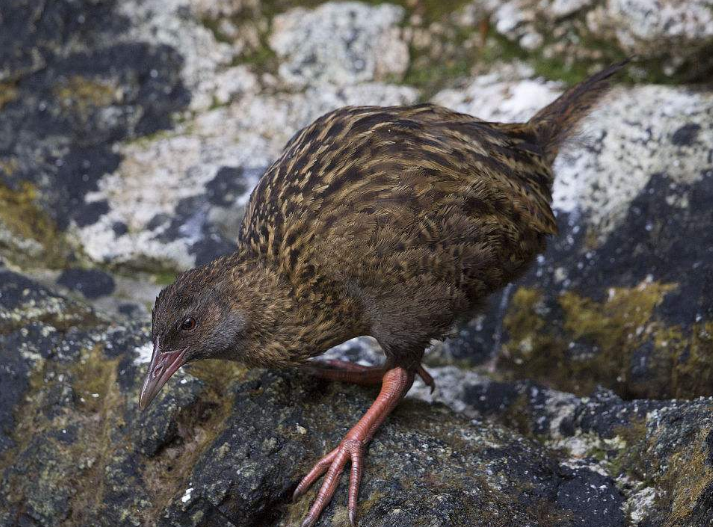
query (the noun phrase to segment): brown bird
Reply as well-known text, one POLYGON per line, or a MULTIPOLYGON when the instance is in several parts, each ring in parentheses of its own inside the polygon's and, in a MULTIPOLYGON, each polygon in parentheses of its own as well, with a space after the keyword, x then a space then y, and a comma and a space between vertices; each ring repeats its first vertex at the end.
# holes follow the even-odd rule
POLYGON ((313 525, 334 494, 346 462, 351 462, 348 505, 350 520, 354 524, 365 448, 390 412, 406 394, 418 373, 432 387, 433 381, 420 364, 430 340, 444 337, 458 318, 471 316, 489 294, 522 275, 558 228, 550 205, 553 181, 552 164, 560 148, 608 87, 607 79, 626 64, 614 65, 572 88, 524 124, 491 123, 431 104, 402 107, 347 107, 326 114, 294 136, 254 189, 239 234, 239 249, 234 253, 182 274, 157 297, 153 315, 153 356, 139 401, 143 410, 175 371, 186 362, 209 358, 240 361, 248 365, 273 368, 303 365, 320 377, 364 384, 382 383, 376 401, 336 448, 319 461, 295 489, 298 497, 326 472, 323 484, 302 526, 313 525), (385 366, 373 369, 334 360, 322 366, 308 360, 349 339, 362 335, 374 336, 386 356, 385 366))

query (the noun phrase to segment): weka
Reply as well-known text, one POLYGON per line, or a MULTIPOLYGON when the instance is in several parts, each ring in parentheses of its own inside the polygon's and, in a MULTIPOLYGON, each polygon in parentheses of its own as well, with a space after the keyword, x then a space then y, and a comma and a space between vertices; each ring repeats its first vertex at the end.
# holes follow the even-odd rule
POLYGON ((408 107, 346 107, 324 115, 290 139, 280 158, 266 171, 253 192, 240 230, 238 251, 182 274, 158 296, 153 313, 153 356, 139 402, 144 409, 170 377, 184 363, 213 357, 264 367, 307 365, 313 374, 347 382, 383 384, 375 402, 339 445, 313 467, 296 488, 295 497, 304 493, 323 473, 327 475, 303 525, 313 525, 332 497, 347 461, 351 462, 348 510, 354 524, 365 447, 411 386, 417 373, 431 386, 433 381, 419 363, 431 339, 444 337, 458 317, 473 315, 487 296, 521 275, 558 229, 550 206, 553 181, 552 164, 561 146, 608 87, 606 80, 623 66, 621 62, 570 89, 524 124, 491 123, 427 103, 408 107), (387 355, 384 367, 372 368, 336 361, 321 364, 307 361, 338 344, 359 335, 372 335, 387 355))

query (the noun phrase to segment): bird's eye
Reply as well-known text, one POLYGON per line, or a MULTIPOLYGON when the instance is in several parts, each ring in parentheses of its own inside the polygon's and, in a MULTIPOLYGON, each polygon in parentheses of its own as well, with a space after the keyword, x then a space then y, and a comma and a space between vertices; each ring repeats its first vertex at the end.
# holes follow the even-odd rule
POLYGON ((196 324, 195 318, 189 317, 183 321, 181 325, 181 329, 185 331, 189 331, 195 328, 196 324))

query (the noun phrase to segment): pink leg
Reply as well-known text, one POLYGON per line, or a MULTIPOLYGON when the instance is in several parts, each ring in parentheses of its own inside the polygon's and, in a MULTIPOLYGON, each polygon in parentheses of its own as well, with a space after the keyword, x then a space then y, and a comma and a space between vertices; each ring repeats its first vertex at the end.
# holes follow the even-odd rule
POLYGON ((414 373, 400 367, 395 367, 383 373, 382 387, 378 397, 366 413, 346 435, 338 447, 321 459, 299 484, 294 493, 295 498, 300 496, 321 476, 326 473, 322 486, 301 527, 312 527, 335 493, 339 480, 347 461, 351 461, 351 471, 348 498, 348 510, 351 524, 356 526, 356 514, 358 491, 362 475, 364 452, 366 446, 386 418, 409 390, 414 380, 414 373))
MULTIPOLYGON (((346 361, 329 359, 329 360, 316 362, 316 366, 310 365, 304 366, 303 369, 320 378, 337 381, 361 385, 371 385, 380 383, 387 369, 380 367, 373 367, 365 366, 346 361), (321 364, 329 366, 328 368, 322 367, 321 364)), ((426 385, 430 387, 431 394, 435 389, 435 382, 431 375, 419 364, 416 371, 426 385)))

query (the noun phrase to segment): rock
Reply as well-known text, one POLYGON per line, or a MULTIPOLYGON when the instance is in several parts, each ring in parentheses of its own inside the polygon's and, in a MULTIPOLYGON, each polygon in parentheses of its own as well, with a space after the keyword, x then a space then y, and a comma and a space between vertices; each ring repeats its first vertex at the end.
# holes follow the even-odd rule
POLYGON ((710 163, 712 129, 713 99, 705 94, 688 93, 679 89, 650 87, 612 94, 611 101, 587 127, 591 142, 587 148, 574 149, 558 161, 555 201, 561 233, 523 283, 530 288, 514 292, 504 327, 510 338, 503 361, 530 376, 536 368, 530 359, 537 356, 550 378, 552 360, 569 380, 557 386, 585 393, 597 382, 615 389, 622 395, 640 397, 686 397, 711 394, 710 371, 712 305, 708 291, 713 281, 713 260, 706 227, 713 218, 706 204, 713 189, 713 167, 710 163), (534 316, 525 325, 540 330, 520 332, 522 317, 534 316), (592 174, 590 182, 583 181, 582 174, 592 174), (633 116, 652 115, 651 121, 633 116))
MULTIPOLYGON (((275 159, 291 135, 323 113, 347 104, 405 104, 417 99, 415 89, 374 83, 315 89, 293 94, 258 95, 259 79, 246 65, 228 65, 235 56, 187 9, 189 2, 178 0, 163 4, 125 2, 101 4, 102 17, 123 19, 131 30, 120 35, 112 24, 92 26, 102 46, 92 47, 81 39, 63 59, 47 56, 53 66, 24 74, 17 70, 12 100, 5 101, 0 129, 0 169, 5 187, 0 187, 0 250, 9 260, 24 264, 44 259, 47 265, 63 268, 81 257, 88 268, 98 264, 155 272, 183 270, 233 250, 244 203, 263 170, 275 159), (160 131, 172 126, 173 116, 189 107, 198 113, 172 132, 160 131), (21 127, 25 131, 18 137, 15 131, 21 127), (208 111, 210 105, 225 105, 208 111)), ((384 32, 401 18, 402 10, 384 5, 373 9, 384 21, 384 32)), ((81 18, 87 6, 78 4, 60 15, 68 19, 81 18)), ((359 21, 371 8, 359 5, 350 7, 359 21)), ((57 46, 69 46, 49 28, 42 28, 48 38, 59 39, 57 46)), ((354 60, 374 50, 352 48, 354 60)), ((11 46, 34 45, 20 39, 11 46)), ((370 31, 358 25, 354 31, 370 31)))
MULTIPOLYGON (((481 349, 495 350, 502 344, 499 368, 561 389, 585 395, 600 383, 627 397, 687 397, 713 394, 711 378, 713 304, 707 292, 713 282, 713 261, 707 226, 713 219, 707 203, 713 187, 713 127, 713 99, 708 92, 683 88, 647 86, 616 89, 586 121, 583 132, 559 157, 555 166, 554 203, 561 232, 525 278, 490 301, 487 313, 469 325, 462 338, 446 343, 445 356, 463 358, 457 350, 477 338, 481 349)), ((502 108, 527 108, 534 86, 545 87, 533 80, 503 80, 498 76, 485 76, 471 82, 465 95, 449 89, 436 95, 435 100, 485 118, 528 119, 536 106, 508 115, 502 108)), ((486 360, 489 353, 472 355, 472 363, 486 360)))
POLYGON ((303 87, 309 85, 333 84, 341 86, 364 82, 384 80, 390 77, 401 78, 408 67, 409 57, 407 44, 400 38, 398 24, 404 16, 403 8, 388 4, 372 6, 357 2, 329 2, 313 10, 296 8, 278 16, 273 20, 273 31, 270 37, 270 45, 281 60, 279 75, 288 86, 303 87))
MULTIPOLYGON (((713 445, 710 439, 713 435, 713 398, 702 398, 692 401, 633 400, 624 401, 609 390, 598 389, 591 397, 583 398, 546 388, 531 381, 505 382, 494 381, 479 374, 452 367, 429 368, 439 388, 433 396, 425 387, 412 391, 410 395, 429 401, 443 402, 460 413, 510 427, 560 453, 566 458, 565 464, 575 469, 587 469, 590 473, 613 477, 625 500, 624 509, 632 525, 659 525, 662 518, 668 518, 673 526, 705 526, 713 520, 710 505, 710 490, 713 486, 713 478, 708 467, 713 445)), ((594 513, 590 519, 591 525, 597 525, 594 513)))
MULTIPOLYGON (((181 57, 175 49, 136 40, 128 42, 123 38, 127 21, 113 2, 76 2, 62 6, 54 5, 29 13, 24 2, 11 1, 5 4, 1 32, 7 40, 1 51, 8 60, 3 60, 2 87, 3 98, 0 126, 0 173, 2 178, 3 202, 10 204, 8 217, 2 223, 19 238, 30 240, 32 251, 47 258, 48 264, 61 266, 69 251, 55 249, 65 245, 66 240, 60 234, 72 225, 83 226, 94 222, 107 212, 107 203, 101 200, 88 200, 87 195, 96 190, 100 179, 118 167, 121 158, 112 149, 118 141, 157 131, 169 127, 172 113, 185 107, 190 97, 181 79, 181 57), (12 222, 19 216, 24 219, 25 233, 12 222), (92 21, 91 27, 83 26, 89 17, 92 21), (6 97, 7 87, 11 87, 11 97, 6 97)), ((10 253, 23 255, 23 245, 11 247, 10 253)))
POLYGON ((164 268, 183 270, 206 262, 235 248, 235 239, 244 206, 253 187, 264 170, 278 155, 292 134, 324 113, 344 105, 383 104, 403 104, 413 102, 418 94, 414 89, 376 83, 340 88, 309 89, 305 93, 274 95, 254 95, 202 114, 173 132, 152 139, 126 145, 120 150, 123 160, 117 171, 101 180, 98 191, 92 194, 91 199, 107 204, 107 212, 95 222, 78 229, 77 234, 87 255, 96 262, 129 265, 135 268, 151 269, 159 264, 164 268), (127 231, 117 233, 113 226, 117 223, 127 224, 127 231))
MULTIPOLYGON (((672 51, 682 57, 689 53, 695 53, 708 44, 713 36, 713 14, 710 0, 696 0, 683 4, 670 0, 666 0, 657 4, 649 0, 614 0, 606 6, 606 20, 616 32, 617 41, 627 52, 646 56, 659 55, 669 46, 674 46, 678 49, 672 51)), ((596 14, 592 14, 590 26, 596 28, 596 14)))
MULTIPOLYGON (((44 332, 26 332, 23 345, 39 351, 37 357, 16 347, 3 337, 2 352, 16 361, 13 397, 2 401, 17 408, 15 425, 2 429, 8 442, 0 464, 0 525, 103 525, 156 523, 160 525, 290 525, 305 513, 313 493, 292 504, 290 496, 299 477, 317 457, 338 440, 375 396, 372 390, 318 381, 297 372, 247 371, 205 363, 175 377, 147 413, 139 414, 136 401, 151 349, 144 326, 110 326, 102 321, 78 331, 49 324, 44 332)), ((544 448, 499 425, 467 421, 441 406, 408 400, 374 439, 369 451, 369 466, 361 491, 360 524, 366 527, 384 525, 384 517, 408 526, 426 516, 442 526, 465 520, 470 525, 488 525, 505 516, 520 524, 540 525, 544 516, 551 525, 624 526, 623 500, 612 479, 582 467, 572 468, 560 462, 544 448), (579 504, 587 500, 598 505, 585 510, 579 504)), ((345 521, 346 489, 343 485, 318 525, 345 521)), ((4 282, 26 287, 29 281, 15 274, 4 277, 4 282)), ((0 297, 1 310, 17 309, 10 294, 0 297)))
MULTIPOLYGON (((0 22, 0 497, 0 527, 112 525, 288 526, 300 522, 316 491, 293 503, 290 496, 301 475, 338 441, 375 398, 375 390, 318 381, 298 372, 249 371, 227 363, 190 365, 179 372, 146 413, 138 413, 137 398, 150 354, 150 309, 157 291, 179 272, 233 250, 242 210, 255 183, 293 133, 327 111, 346 105, 398 105, 429 99, 488 120, 525 120, 566 87, 538 76, 575 80, 597 65, 636 51, 644 60, 629 68, 631 79, 703 79, 713 70, 709 10, 704 0, 652 8, 649 1, 546 0, 476 1, 454 12, 442 3, 308 3, 311 9, 255 0, 81 0, 30 7, 21 0, 6 0, 0 22)), ((421 380, 371 443, 361 495, 360 525, 476 525, 700 527, 712 524, 713 399, 693 397, 713 394, 713 240, 711 236, 713 189, 713 102, 710 89, 641 85, 617 89, 586 122, 583 132, 557 160, 554 199, 561 233, 527 276, 488 300, 485 311, 431 349, 425 360, 439 387, 433 395, 421 380)), ((374 365, 384 360, 376 341, 363 336, 336 347, 326 356, 374 365)), ((346 525, 346 476, 319 525, 346 525)))
POLYGON ((97 270, 71 269, 66 269, 61 274, 57 281, 59 285, 78 291, 89 299, 94 299, 111 294, 115 289, 115 282, 113 278, 110 274, 97 270))
POLYGON ((198 0, 192 3, 192 7, 200 17, 206 17, 216 19, 223 17, 232 17, 237 16, 249 10, 254 12, 259 6, 261 0, 198 0))
POLYGON ((638 72, 633 67, 632 76, 646 76, 653 79, 672 76, 692 80, 703 80, 709 77, 713 67, 710 57, 713 33, 713 17, 710 0, 699 0, 683 3, 672 0, 657 2, 650 0, 615 0, 611 1, 579 0, 511 0, 498 4, 487 1, 474 2, 483 10, 491 10, 493 26, 496 31, 537 57, 544 68, 557 69, 583 76, 590 66, 606 64, 627 56, 637 56, 642 62, 642 67, 638 72))
POLYGON ((473 78, 467 85, 441 91, 433 97, 433 102, 463 113, 469 114, 487 121, 524 122, 540 109, 556 99, 563 91, 561 85, 553 82, 546 82, 541 79, 532 78, 533 72, 530 68, 522 67, 513 72, 495 72, 473 78))
POLYGON ((233 70, 232 63, 237 60, 243 47, 238 43, 230 43, 218 41, 212 31, 202 23, 200 6, 194 6, 190 0, 142 0, 117 3, 118 14, 130 22, 128 29, 122 36, 124 40, 147 42, 154 46, 166 47, 181 51, 180 77, 183 84, 191 94, 190 107, 193 111, 207 110, 214 102, 214 97, 221 98, 226 92, 236 94, 246 89, 245 81, 237 80, 233 70))
MULTIPOLYGON (((374 397, 374 390, 318 381, 297 372, 246 371, 224 364, 197 364, 174 378, 146 413, 138 413, 137 396, 151 349, 145 326, 113 326, 96 319, 73 329, 52 316, 43 322, 1 334, 0 347, 5 358, 0 373, 4 388, 0 416, 0 525, 133 525, 291 525, 303 516, 313 493, 294 503, 289 498, 301 474, 339 439, 374 397)), ((442 526, 467 521, 469 525, 491 525, 503 516, 519 524, 555 526, 622 526, 635 519, 637 525, 655 525, 659 518, 675 518, 674 525, 703 526, 711 521, 709 497, 713 399, 678 401, 625 401, 604 390, 587 399, 551 390, 528 381, 511 383, 493 381, 454 367, 431 368, 439 388, 434 397, 419 387, 386 423, 369 448, 367 473, 361 490, 360 525, 383 526, 385 520, 411 526, 426 516, 442 526), (431 401, 432 396, 476 420, 468 420, 431 401)), ((346 491, 344 483, 318 525, 338 524, 346 520, 346 491)), ((2 277, 5 290, 33 290, 36 297, 54 295, 20 275, 6 272, 2 277)), ((0 295, 0 312, 35 309, 8 294, 0 295)))

